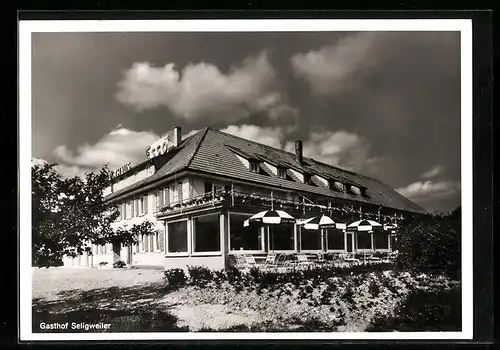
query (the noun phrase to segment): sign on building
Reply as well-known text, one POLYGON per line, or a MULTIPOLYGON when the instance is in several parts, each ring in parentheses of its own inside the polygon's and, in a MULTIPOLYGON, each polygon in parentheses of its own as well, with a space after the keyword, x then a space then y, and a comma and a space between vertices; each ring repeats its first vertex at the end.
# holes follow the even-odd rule
POLYGON ((129 162, 127 163, 115 170, 111 172, 111 178, 113 178, 119 176, 128 171, 131 170, 131 163, 129 162))
POLYGON ((171 145, 171 141, 169 136, 167 135, 166 135, 154 143, 149 146, 146 147, 146 155, 147 159, 151 159, 166 153, 171 145))

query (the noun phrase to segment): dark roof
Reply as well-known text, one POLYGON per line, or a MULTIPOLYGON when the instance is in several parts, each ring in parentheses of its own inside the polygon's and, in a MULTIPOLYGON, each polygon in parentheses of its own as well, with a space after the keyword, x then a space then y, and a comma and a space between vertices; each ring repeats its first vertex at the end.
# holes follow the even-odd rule
MULTIPOLYGON (((307 192, 346 200, 359 202, 406 211, 425 213, 424 209, 403 196, 390 187, 377 180, 304 157, 302 165, 295 158, 295 154, 248 140, 210 128, 206 128, 181 142, 183 148, 160 168, 154 175, 131 186, 111 194, 107 199, 115 198, 128 191, 138 188, 174 174, 182 170, 196 171, 276 187, 299 192, 307 192), (313 179, 313 185, 262 174, 251 172, 238 158, 236 154, 243 155, 255 159, 265 160, 275 166, 280 166, 321 176, 329 180, 337 180, 366 189, 366 196, 357 195, 348 192, 344 193, 330 188, 313 179)), ((294 179, 293 173, 287 171, 288 175, 294 179)))

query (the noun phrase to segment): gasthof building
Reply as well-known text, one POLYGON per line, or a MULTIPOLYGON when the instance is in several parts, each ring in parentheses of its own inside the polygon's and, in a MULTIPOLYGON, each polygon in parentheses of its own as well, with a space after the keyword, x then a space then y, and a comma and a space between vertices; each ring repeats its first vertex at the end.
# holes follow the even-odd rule
POLYGON ((347 224, 356 220, 369 219, 385 224, 396 224, 405 216, 425 214, 425 210, 380 181, 326 164, 303 156, 301 141, 295 141, 295 154, 225 133, 208 127, 183 140, 180 126, 146 149, 145 160, 135 165, 126 165, 115 171, 105 194, 106 202, 120 209, 120 215, 114 225, 132 225, 149 219, 158 229, 155 235, 138 237, 139 243, 132 246, 123 246, 118 243, 92 247, 92 254, 64 259, 64 266, 100 266, 103 261, 110 266, 119 259, 130 266, 160 268, 185 268, 189 265, 202 265, 215 269, 226 268, 231 254, 248 254, 264 256, 269 253, 320 252, 356 252, 391 251, 394 231, 352 232, 345 229, 347 224), (307 232, 297 224, 286 224, 274 226, 271 235, 269 227, 257 225, 243 226, 244 221, 260 211, 277 209, 285 211, 297 219, 305 219, 325 213, 339 223, 337 227, 307 232))

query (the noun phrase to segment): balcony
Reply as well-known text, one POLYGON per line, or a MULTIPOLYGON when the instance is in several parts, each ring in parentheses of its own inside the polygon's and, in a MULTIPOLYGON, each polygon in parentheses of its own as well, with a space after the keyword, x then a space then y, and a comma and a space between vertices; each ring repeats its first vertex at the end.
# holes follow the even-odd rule
MULTIPOLYGON (((248 192, 240 192, 221 189, 188 198, 162 206, 157 213, 157 217, 191 212, 212 207, 231 208, 237 207, 242 208, 252 208, 252 211, 270 210, 272 208, 276 210, 283 210, 288 212, 295 217, 311 216, 323 214, 331 215, 339 220, 346 221, 355 221, 361 218, 379 220, 377 213, 371 212, 362 212, 354 207, 353 205, 333 203, 331 202, 326 205, 314 203, 301 195, 301 200, 297 201, 279 198, 248 192)), ((388 221, 392 221, 394 217, 385 216, 381 216, 388 221)))

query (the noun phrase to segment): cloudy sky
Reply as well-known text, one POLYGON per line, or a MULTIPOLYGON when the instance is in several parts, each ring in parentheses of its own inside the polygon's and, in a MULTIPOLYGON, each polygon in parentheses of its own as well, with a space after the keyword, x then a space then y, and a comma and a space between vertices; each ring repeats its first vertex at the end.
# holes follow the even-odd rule
POLYGON ((105 163, 117 168, 130 160, 137 161, 144 159, 146 146, 178 124, 185 134, 208 126, 283 149, 291 149, 294 140, 302 139, 306 156, 377 178, 429 210, 449 211, 460 204, 460 37, 458 32, 363 32, 227 33, 35 33, 32 41, 33 135, 33 157, 60 164, 59 169, 69 176, 96 169, 105 163))

